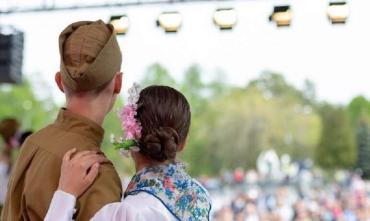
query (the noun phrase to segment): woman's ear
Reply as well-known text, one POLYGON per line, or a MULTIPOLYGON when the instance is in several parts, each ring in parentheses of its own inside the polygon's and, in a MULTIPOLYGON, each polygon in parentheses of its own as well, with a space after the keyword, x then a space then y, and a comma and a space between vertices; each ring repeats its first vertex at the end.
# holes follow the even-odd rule
POLYGON ((62 80, 60 72, 57 72, 55 75, 55 81, 57 85, 60 90, 60 91, 64 93, 64 88, 62 82, 62 80))
POLYGON ((189 138, 186 138, 184 142, 180 144, 179 143, 179 148, 178 152, 184 151, 182 150, 184 149, 186 144, 187 144, 187 139, 189 138))
POLYGON ((122 72, 118 72, 115 77, 114 82, 114 92, 115 94, 119 94, 121 90, 122 86, 122 74, 123 76, 122 72))

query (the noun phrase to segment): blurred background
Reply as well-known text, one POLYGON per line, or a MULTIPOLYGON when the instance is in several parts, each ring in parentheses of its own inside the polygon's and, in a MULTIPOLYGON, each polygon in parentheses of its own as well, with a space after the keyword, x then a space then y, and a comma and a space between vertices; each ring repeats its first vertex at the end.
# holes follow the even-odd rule
MULTIPOLYGON (((227 1, 173 0, 108 0, 104 1, 88 0, 2 0, 0 6, 0 118, 13 117, 18 119, 23 130, 37 130, 54 121, 58 111, 64 104, 63 94, 59 92, 54 82, 54 75, 59 68, 58 35, 69 24, 78 20, 103 20, 115 26, 123 53, 124 89, 137 82, 143 86, 161 84, 172 86, 183 92, 191 103, 192 113, 192 123, 188 143, 180 158, 187 166, 188 171, 205 185, 211 194, 213 202, 213 219, 221 221, 244 220, 252 221, 267 220, 370 220, 370 186, 366 179, 370 177, 370 88, 369 41, 370 1, 360 0, 335 1, 323 0, 243 0, 227 1)), ((135 170, 130 159, 122 159, 109 142, 109 134, 122 134, 116 112, 125 102, 125 90, 105 122, 106 133, 103 150, 112 161, 126 183, 135 170)))

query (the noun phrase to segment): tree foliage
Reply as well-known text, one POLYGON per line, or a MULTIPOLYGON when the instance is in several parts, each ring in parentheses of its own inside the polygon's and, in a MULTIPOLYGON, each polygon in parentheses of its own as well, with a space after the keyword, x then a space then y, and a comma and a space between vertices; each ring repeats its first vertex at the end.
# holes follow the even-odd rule
POLYGON ((348 113, 344 107, 337 107, 329 104, 325 104, 319 109, 321 109, 320 113, 323 126, 320 141, 315 154, 315 159, 318 165, 325 169, 346 168, 348 169, 353 167, 355 165, 357 152, 355 142, 355 140, 348 113))
MULTIPOLYGON (((1 104, 0 109, 0 120, 6 118, 14 118, 18 120, 21 124, 21 129, 26 130, 31 130, 35 131, 41 129, 46 125, 51 123, 55 119, 58 109, 53 101, 50 96, 43 99, 38 98, 35 93, 36 89, 32 87, 29 81, 25 80, 22 84, 16 85, 4 84, 0 84, 0 100, 1 104)), ((0 151, 3 146, 3 141, 4 140, 0 139, 0 151)), ((16 157, 17 153, 14 153, 13 157, 16 157)))
POLYGON ((313 156, 314 149, 317 143, 320 132, 320 119, 318 115, 311 106, 306 104, 302 99, 302 92, 292 86, 279 74, 265 72, 258 78, 254 80, 245 88, 233 88, 225 95, 209 101, 208 109, 204 113, 207 124, 202 124, 204 130, 207 135, 204 139, 208 142, 205 147, 209 152, 208 157, 203 158, 202 163, 207 159, 213 173, 223 168, 230 168, 232 169, 237 167, 254 168, 256 164, 256 159, 262 150, 274 149, 280 154, 287 153, 297 160, 308 158, 313 156))
POLYGON ((348 106, 348 109, 351 122, 353 126, 356 126, 361 117, 367 116, 365 117, 370 117, 370 102, 363 96, 358 96, 353 99, 352 100, 348 106))
POLYGON ((357 156, 357 163, 356 167, 362 170, 362 174, 364 178, 369 179, 370 177, 370 124, 369 120, 366 116, 362 116, 359 120, 356 126, 356 136, 358 153, 357 156))
POLYGON ((36 89, 31 87, 30 83, 26 79, 22 84, 18 85, 14 85, 4 84, 0 85, 0 101, 2 104, 0 107, 0 118, 13 117, 17 119, 22 123, 21 127, 24 129, 30 129, 37 130, 52 122, 55 117, 57 113, 58 109, 56 105, 50 97, 43 99, 38 98, 35 94, 36 89))

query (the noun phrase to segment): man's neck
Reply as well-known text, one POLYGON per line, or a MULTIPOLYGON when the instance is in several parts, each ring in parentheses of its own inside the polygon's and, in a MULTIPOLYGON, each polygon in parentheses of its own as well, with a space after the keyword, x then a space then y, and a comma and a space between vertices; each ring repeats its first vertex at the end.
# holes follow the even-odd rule
POLYGON ((103 113, 99 108, 95 108, 91 105, 86 105, 79 103, 76 104, 72 103, 67 103, 66 108, 70 111, 74 113, 78 114, 87 118, 93 121, 99 125, 102 125, 104 121, 106 113, 103 113))

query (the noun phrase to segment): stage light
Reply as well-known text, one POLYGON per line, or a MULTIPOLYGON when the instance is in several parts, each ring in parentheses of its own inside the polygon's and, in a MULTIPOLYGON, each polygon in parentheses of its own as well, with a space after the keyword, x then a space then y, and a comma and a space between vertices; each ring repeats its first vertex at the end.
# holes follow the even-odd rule
POLYGON ((217 9, 214 14, 213 19, 214 23, 218 26, 219 26, 220 30, 229 30, 233 28, 236 25, 237 21, 237 14, 234 8, 222 8, 221 9, 217 9))
POLYGON ((328 7, 327 12, 328 17, 332 24, 345 24, 350 12, 349 5, 345 2, 331 2, 328 7))
POLYGON ((177 32, 180 28, 182 24, 182 17, 180 13, 178 12, 162 12, 158 17, 158 18, 156 22, 157 26, 161 27, 168 33, 172 33, 177 32))
POLYGON ((110 25, 111 23, 114 27, 116 34, 121 35, 123 35, 127 33, 129 28, 129 19, 126 15, 122 15, 120 16, 111 16, 110 21, 110 25))
POLYGON ((24 37, 24 33, 10 26, 2 26, 0 29, 0 83, 22 83, 22 71, 23 59, 24 37))
POLYGON ((275 6, 272 14, 270 15, 269 20, 272 21, 276 22, 276 24, 279 28, 280 27, 290 26, 292 18, 293 15, 289 5, 286 5, 282 6, 275 6))

